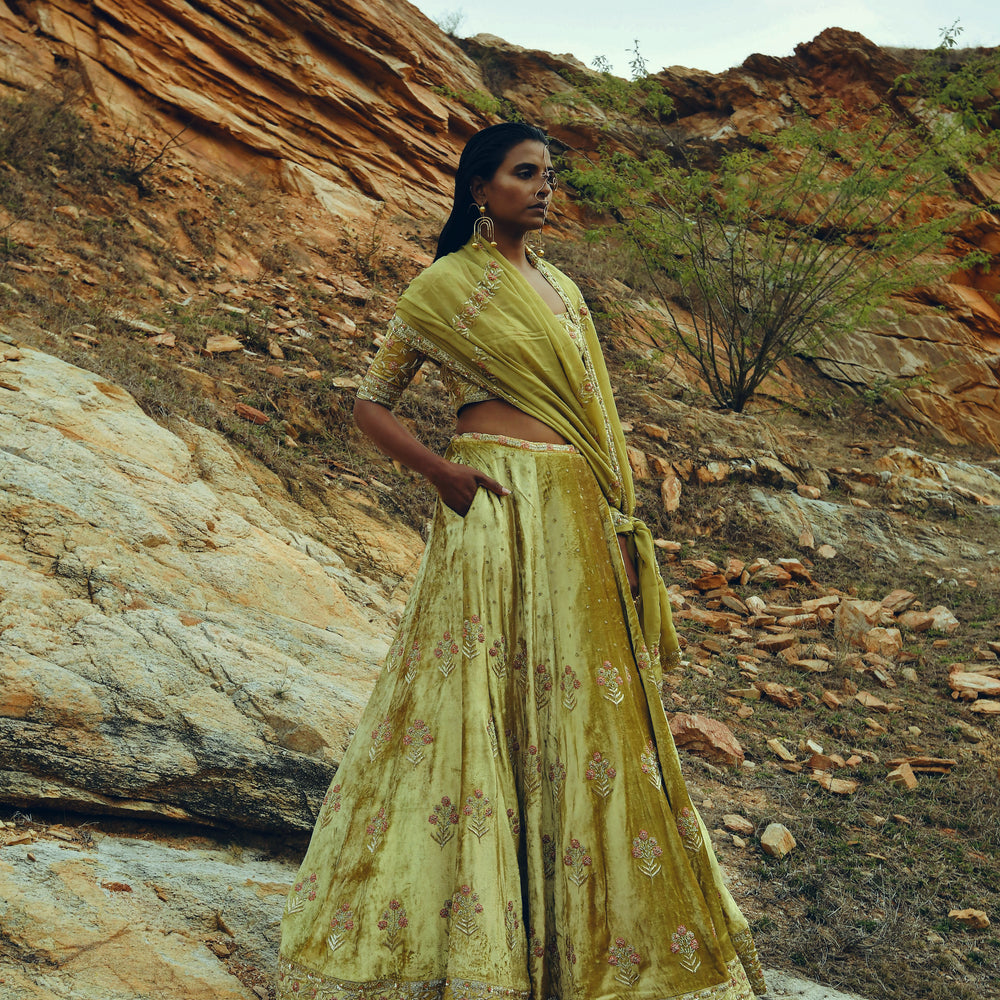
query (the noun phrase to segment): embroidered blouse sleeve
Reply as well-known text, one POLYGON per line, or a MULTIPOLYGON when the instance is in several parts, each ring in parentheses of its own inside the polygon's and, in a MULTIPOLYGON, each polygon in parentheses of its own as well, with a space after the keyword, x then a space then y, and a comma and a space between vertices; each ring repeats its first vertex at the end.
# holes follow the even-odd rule
POLYGON ((370 367, 361 382, 357 394, 358 398, 375 402, 389 409, 393 408, 425 360, 425 356, 408 345, 404 341, 390 333, 385 338, 370 367))

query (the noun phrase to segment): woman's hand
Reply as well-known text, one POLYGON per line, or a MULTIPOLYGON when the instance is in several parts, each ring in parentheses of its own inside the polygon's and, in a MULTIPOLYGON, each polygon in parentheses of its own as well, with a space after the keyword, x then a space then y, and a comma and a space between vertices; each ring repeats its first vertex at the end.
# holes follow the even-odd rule
POLYGON ((619 534, 617 537, 631 593, 633 600, 638 603, 640 587, 636 565, 629 549, 627 534, 619 534))
POLYGON ((462 464, 444 461, 428 478, 437 490, 443 502, 457 514, 463 517, 468 513, 478 489, 483 488, 501 497, 510 495, 511 491, 498 482, 475 469, 462 464))

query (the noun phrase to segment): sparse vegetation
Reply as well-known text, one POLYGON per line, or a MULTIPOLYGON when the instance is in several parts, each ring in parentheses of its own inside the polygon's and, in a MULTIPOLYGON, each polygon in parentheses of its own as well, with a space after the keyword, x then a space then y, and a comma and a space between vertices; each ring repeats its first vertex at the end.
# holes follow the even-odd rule
MULTIPOLYGON (((885 101, 860 109, 831 103, 820 114, 795 107, 745 139, 734 136, 713 146, 676 129, 673 102, 636 52, 631 83, 606 72, 579 80, 579 92, 566 97, 570 108, 584 96, 607 113, 607 141, 588 161, 576 156, 565 176, 588 204, 616 220, 605 235, 626 242, 642 260, 669 318, 652 337, 660 345, 689 354, 718 405, 740 412, 779 364, 853 328, 863 327, 894 295, 933 283, 955 269, 956 258, 940 256, 959 224, 981 210, 981 205, 956 202, 953 185, 997 160, 1000 144, 991 125, 998 106, 990 91, 1000 76, 1000 63, 995 53, 957 71, 942 69, 955 37, 953 27, 936 50, 899 78, 885 101)), ((960 269, 987 264, 989 255, 973 248, 956 260, 960 269)))

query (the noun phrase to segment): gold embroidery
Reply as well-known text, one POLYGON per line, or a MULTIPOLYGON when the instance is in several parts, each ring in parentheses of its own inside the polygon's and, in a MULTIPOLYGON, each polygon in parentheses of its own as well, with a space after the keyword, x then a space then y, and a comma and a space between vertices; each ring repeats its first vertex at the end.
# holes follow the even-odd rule
POLYGON ((366 827, 367 847, 370 853, 374 853, 381 844, 385 833, 388 827, 388 821, 385 808, 383 806, 368 822, 366 827))
POLYGON ((702 848, 702 836, 697 817, 692 809, 688 807, 683 807, 677 817, 676 825, 687 850, 692 853, 696 853, 702 848))
POLYGON ((545 879, 551 879, 555 877, 556 861, 556 843, 550 834, 543 834, 542 840, 543 874, 545 879))
POLYGON ((540 711, 545 709, 549 704, 553 683, 551 674, 547 664, 543 663, 535 667, 534 687, 536 702, 536 709, 540 711))
POLYGON ((616 770, 606 758, 599 752, 594 752, 585 773, 585 778, 593 783, 591 787, 596 793, 605 798, 609 795, 613 787, 613 780, 616 776, 616 770))
POLYGON ((451 927, 455 928, 468 937, 475 935, 479 929, 476 917, 483 912, 483 906, 479 901, 479 897, 469 885, 463 885, 445 904, 439 914, 444 918, 449 919, 451 927))
POLYGON ((508 660, 507 653, 507 639, 502 635, 494 641, 488 652, 491 662, 491 667, 498 680, 502 681, 506 677, 508 660))
POLYGON ((464 621, 462 633, 463 640, 462 647, 464 655, 467 659, 472 659, 478 651, 477 644, 485 644, 485 632, 478 615, 474 615, 464 621))
POLYGON ((602 696, 617 706, 622 702, 624 695, 622 688, 622 678, 619 670, 608 661, 604 661, 603 666, 597 670, 597 684, 601 689, 602 696))
POLYGON ((452 838, 455 832, 453 828, 459 821, 459 813, 448 796, 443 796, 439 804, 434 805, 433 810, 428 820, 432 827, 431 838, 443 848, 452 838))
POLYGON ((295 884, 286 901, 285 914, 295 914, 300 912, 304 909, 306 902, 311 902, 315 900, 317 895, 317 873, 312 873, 309 877, 295 884))
POLYGON ((491 715, 486 722, 486 729, 492 756, 495 758, 499 756, 499 752, 498 737, 495 722, 491 715))
POLYGON ((467 336, 472 326, 480 314, 489 303, 499 287, 502 276, 502 267, 497 261, 490 259, 485 266, 483 276, 456 316, 452 320, 452 327, 463 336, 467 336))
POLYGON ((635 985, 639 978, 639 969, 642 960, 640 955, 623 937, 616 937, 615 945, 609 949, 607 962, 616 969, 614 978, 625 985, 630 987, 635 985))
POLYGON ((568 665, 565 666, 563 675, 560 681, 560 686, 563 692, 562 701, 564 706, 568 711, 572 711, 575 707, 577 702, 577 697, 576 692, 581 688, 581 683, 572 667, 568 665))
POLYGON ((555 761, 549 765, 548 772, 550 782, 552 789, 552 795, 555 802, 559 801, 567 772, 566 767, 557 756, 555 761))
POLYGON ((371 745, 369 749, 369 759, 374 762, 381 754, 391 740, 393 730, 389 716, 388 716, 378 724, 371 734, 371 745))
POLYGON ((470 831, 476 835, 477 839, 481 841, 483 836, 491 830, 489 821, 493 814, 492 804, 490 800, 481 789, 476 788, 472 795, 468 796, 462 811, 468 818, 467 825, 470 831))
POLYGON ((571 838, 570 846, 564 855, 564 865, 570 868, 569 880, 579 887, 586 881, 590 874, 589 869, 592 864, 592 858, 577 838, 571 838))
POLYGON ((651 739, 647 739, 644 750, 640 754, 640 763, 641 769, 651 784, 658 790, 662 788, 662 778, 659 767, 655 745, 651 739))
POLYGON ((408 925, 408 921, 405 908, 399 900, 391 899, 376 926, 384 932, 381 944, 393 953, 399 945, 401 933, 408 925))
POLYGON ((321 809, 320 818, 320 825, 325 828, 333 818, 333 814, 340 811, 341 807, 341 784, 338 784, 329 789, 324 798, 321 809))
POLYGON ((684 925, 680 925, 671 938, 671 951, 679 957, 680 964, 684 969, 693 974, 700 968, 701 962, 696 953, 700 946, 698 941, 693 932, 687 930, 684 925))
POLYGON ((650 836, 646 829, 642 829, 637 837, 633 839, 632 856, 637 861, 640 871, 652 880, 661 870, 659 859, 663 852, 656 838, 650 836))
POLYGON ((537 746, 529 745, 522 755, 521 759, 522 767, 522 782, 526 801, 530 800, 533 795, 539 791, 542 778, 542 762, 537 746))
POLYGON ((509 950, 513 952, 520 939, 518 932, 520 927, 520 922, 516 914, 513 901, 507 901, 504 913, 506 936, 506 942, 509 950))
POLYGON ((459 648, 452 638, 451 632, 446 630, 443 634, 441 641, 436 645, 434 655, 438 662, 438 668, 446 679, 450 675, 455 665, 455 657, 459 652, 459 648))
POLYGON ((355 916, 349 905, 345 903, 339 907, 331 921, 330 932, 326 940, 327 946, 331 953, 339 949, 355 926, 355 916))
POLYGON ((404 677, 407 684, 410 684, 416 675, 419 662, 420 648, 419 641, 415 640, 410 651, 407 656, 406 663, 407 668, 404 677))
POLYGON ((408 749, 406 756, 415 766, 424 759, 425 753, 424 748, 433 742, 433 737, 427 725, 422 719, 417 719, 409 726, 403 738, 403 743, 408 749))

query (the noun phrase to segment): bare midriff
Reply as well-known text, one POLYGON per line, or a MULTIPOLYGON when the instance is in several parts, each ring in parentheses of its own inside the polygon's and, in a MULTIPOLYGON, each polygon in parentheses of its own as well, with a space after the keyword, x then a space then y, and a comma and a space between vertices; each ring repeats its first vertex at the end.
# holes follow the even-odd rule
POLYGON ((546 424, 501 400, 489 400, 466 405, 459 411, 456 427, 457 433, 480 433, 502 435, 528 441, 552 444, 566 444, 565 439, 546 424))

